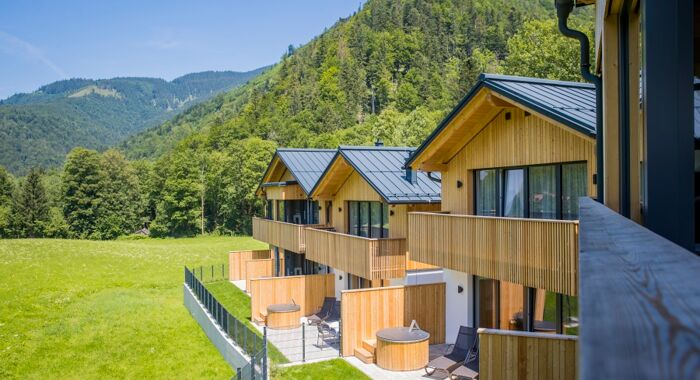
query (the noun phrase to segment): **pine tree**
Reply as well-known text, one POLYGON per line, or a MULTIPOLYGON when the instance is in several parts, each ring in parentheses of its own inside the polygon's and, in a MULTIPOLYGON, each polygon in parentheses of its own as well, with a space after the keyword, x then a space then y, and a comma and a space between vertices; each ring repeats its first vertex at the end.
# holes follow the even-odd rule
POLYGON ((14 191, 14 183, 12 178, 8 172, 6 171, 4 167, 0 166, 0 237, 9 237, 10 235, 11 212, 12 204, 12 195, 14 191))
POLYGON ((132 232, 140 227, 140 212, 144 205, 139 189, 138 179, 133 168, 121 153, 115 150, 108 150, 102 154, 100 162, 103 174, 102 179, 95 237, 102 239, 111 239, 132 232))
POLYGON ((88 238, 92 236, 96 229, 100 204, 103 181, 103 172, 101 168, 99 154, 95 151, 82 148, 74 148, 67 156, 62 179, 63 185, 63 214, 73 236, 80 238, 88 238))
POLYGON ((42 182, 42 170, 38 168, 32 168, 22 182, 13 199, 12 212, 12 223, 15 236, 33 238, 42 237, 44 233, 44 226, 49 220, 49 203, 44 186, 42 182))

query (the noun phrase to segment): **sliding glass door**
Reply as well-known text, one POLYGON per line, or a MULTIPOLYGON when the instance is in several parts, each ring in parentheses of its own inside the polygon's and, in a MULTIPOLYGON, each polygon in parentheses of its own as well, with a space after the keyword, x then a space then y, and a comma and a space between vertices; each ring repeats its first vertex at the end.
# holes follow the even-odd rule
POLYGON ((371 238, 384 238, 388 237, 389 222, 388 217, 389 213, 387 205, 380 202, 356 201, 348 201, 348 234, 371 238))

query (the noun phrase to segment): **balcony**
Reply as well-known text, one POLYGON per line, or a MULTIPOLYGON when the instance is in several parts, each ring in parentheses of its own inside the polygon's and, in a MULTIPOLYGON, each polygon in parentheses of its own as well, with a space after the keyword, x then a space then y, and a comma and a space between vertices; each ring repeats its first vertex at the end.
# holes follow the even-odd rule
POLYGON ((283 249, 298 253, 304 253, 306 249, 305 239, 305 235, 304 231, 306 227, 317 227, 320 225, 310 225, 296 224, 277 221, 254 217, 253 220, 253 238, 260 241, 270 244, 283 249))
POLYGON ((412 260, 493 279, 505 281, 573 296, 577 295, 578 273, 578 221, 488 217, 480 216, 416 212, 409 213, 408 246, 412 260))
POLYGON ((310 228, 306 232, 306 258, 342 271, 370 280, 398 278, 405 276, 406 260, 406 238, 396 238, 372 239, 325 230, 310 228))

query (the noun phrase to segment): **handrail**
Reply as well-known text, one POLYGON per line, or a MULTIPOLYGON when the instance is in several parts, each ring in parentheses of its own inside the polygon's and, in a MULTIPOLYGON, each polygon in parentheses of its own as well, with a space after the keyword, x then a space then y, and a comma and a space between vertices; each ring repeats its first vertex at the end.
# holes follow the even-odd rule
POLYGON ((261 221, 270 222, 294 226, 298 226, 304 228, 315 226, 319 226, 320 227, 325 225, 321 224, 302 224, 292 223, 281 221, 270 219, 253 216, 253 219, 256 219, 261 221))
POLYGON ((550 223, 565 224, 579 224, 579 220, 552 219, 532 218, 507 217, 495 216, 474 215, 462 214, 455 214, 448 212, 410 212, 407 214, 426 215, 433 215, 453 217, 459 218, 488 219, 502 220, 523 221, 530 221, 550 223))
POLYGON ((698 278, 700 271, 700 258, 685 249, 605 207, 589 198, 580 198, 580 286, 579 313, 581 325, 579 332, 581 379, 685 379, 696 378, 700 372, 700 285, 698 278))
POLYGON ((404 240, 407 239, 403 237, 385 238, 369 238, 351 234, 334 231, 329 231, 324 229, 312 227, 307 227, 307 229, 324 232, 330 234, 341 235, 345 237, 354 238, 369 241, 393 241, 404 240))

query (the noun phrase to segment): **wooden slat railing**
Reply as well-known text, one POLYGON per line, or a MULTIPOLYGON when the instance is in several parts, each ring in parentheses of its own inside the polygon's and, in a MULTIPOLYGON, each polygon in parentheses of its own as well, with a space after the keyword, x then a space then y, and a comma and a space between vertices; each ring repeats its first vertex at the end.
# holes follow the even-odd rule
POLYGON ((310 228, 306 229, 306 258, 313 261, 371 280, 405 277, 406 259, 406 239, 402 238, 378 239, 372 239, 319 229, 310 228))
POLYGON ((486 217, 466 215, 415 212, 409 214, 408 247, 412 260, 493 279, 502 280, 535 288, 544 289, 568 295, 577 295, 578 277, 578 221, 486 217))
POLYGON ((304 229, 307 227, 317 227, 320 225, 306 225, 289 223, 253 217, 253 238, 260 241, 270 244, 283 249, 298 253, 305 253, 305 236, 304 229))
POLYGON ((480 328, 478 331, 479 335, 479 377, 483 379, 500 380, 525 379, 539 380, 578 379, 577 362, 577 337, 573 336, 480 328))
POLYGON ((698 256, 588 198, 581 198, 580 205, 581 241, 580 245, 581 293, 579 300, 580 332, 580 355, 581 379, 697 379, 700 375, 700 265, 698 256))

